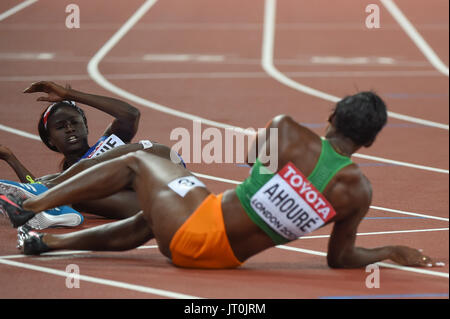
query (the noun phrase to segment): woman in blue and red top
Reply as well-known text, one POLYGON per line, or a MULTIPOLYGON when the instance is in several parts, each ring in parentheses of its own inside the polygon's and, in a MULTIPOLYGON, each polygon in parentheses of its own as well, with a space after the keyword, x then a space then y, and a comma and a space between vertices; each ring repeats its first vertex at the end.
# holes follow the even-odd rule
MULTIPOLYGON (((41 114, 38 124, 38 129, 41 139, 46 146, 53 151, 60 153, 64 156, 61 163, 61 168, 63 172, 87 156, 95 150, 95 146, 113 134, 124 144, 128 144, 136 134, 140 117, 140 113, 138 109, 123 101, 108 97, 95 95, 77 91, 68 86, 64 87, 52 82, 40 81, 31 84, 23 93, 44 93, 48 95, 38 97, 36 101, 52 102, 41 114), (97 143, 92 148, 88 143, 88 128, 87 121, 84 111, 76 103, 88 105, 111 115, 115 118, 106 129, 97 143)), ((93 201, 88 201, 72 206, 81 211, 86 211, 110 218, 124 218, 137 212, 139 207, 124 207, 120 204, 136 197, 133 193, 125 191, 109 198, 93 201), (120 206, 120 210, 115 209, 120 206)), ((6 161, 15 171, 21 182, 26 183, 37 181, 41 182, 48 187, 55 186, 53 180, 58 177, 60 173, 48 175, 43 177, 37 178, 20 162, 10 149, 5 146, 0 145, 0 158, 6 161)), ((20 184, 3 181, 2 185, 7 188, 6 192, 20 192, 20 184)), ((130 145, 131 151, 140 146, 130 145)), ((65 225, 64 221, 55 225, 65 225)), ((39 189, 46 189, 41 185, 39 189)))
MULTIPOLYGON (((39 134, 44 144, 53 151, 63 154, 62 170, 65 170, 77 162, 89 152, 87 120, 83 110, 76 105, 76 102, 91 106, 114 117, 113 121, 106 129, 102 136, 101 140, 113 134, 125 143, 129 143, 136 134, 140 117, 140 113, 138 109, 123 101, 108 97, 89 94, 74 90, 68 86, 64 87, 52 82, 43 81, 32 83, 23 93, 33 93, 42 92, 48 95, 38 97, 37 101, 53 102, 42 112, 38 125, 39 134)), ((15 171, 22 182, 27 182, 35 178, 19 161, 7 147, 0 147, 0 158, 4 159, 15 171)))

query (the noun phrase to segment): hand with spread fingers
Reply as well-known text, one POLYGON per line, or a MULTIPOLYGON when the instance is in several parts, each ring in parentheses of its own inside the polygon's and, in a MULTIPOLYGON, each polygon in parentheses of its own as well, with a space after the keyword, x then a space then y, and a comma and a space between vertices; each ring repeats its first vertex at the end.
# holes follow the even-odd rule
POLYGON ((390 259, 395 262, 401 265, 405 266, 426 267, 443 266, 443 262, 435 262, 429 257, 423 254, 421 250, 416 249, 405 246, 394 246, 390 259))
POLYGON ((48 94, 48 96, 42 96, 36 99, 38 101, 59 102, 66 99, 68 91, 70 88, 70 86, 63 87, 53 82, 45 81, 38 81, 40 82, 35 82, 31 84, 28 88, 23 91, 25 93, 32 93, 43 92, 48 94))

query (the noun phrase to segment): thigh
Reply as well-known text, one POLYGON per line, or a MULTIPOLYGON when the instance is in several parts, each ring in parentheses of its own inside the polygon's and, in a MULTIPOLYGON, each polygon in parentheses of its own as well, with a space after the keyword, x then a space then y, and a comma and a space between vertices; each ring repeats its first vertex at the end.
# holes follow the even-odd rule
POLYGON ((171 189, 168 184, 177 178, 192 175, 187 169, 170 161, 170 160, 141 151, 134 154, 134 160, 131 168, 135 173, 135 177, 133 183, 133 187, 136 192, 145 217, 153 232, 162 253, 170 258, 170 252, 169 248, 171 239, 175 233, 200 204, 210 193, 205 187, 194 187, 186 194, 182 196, 171 189))

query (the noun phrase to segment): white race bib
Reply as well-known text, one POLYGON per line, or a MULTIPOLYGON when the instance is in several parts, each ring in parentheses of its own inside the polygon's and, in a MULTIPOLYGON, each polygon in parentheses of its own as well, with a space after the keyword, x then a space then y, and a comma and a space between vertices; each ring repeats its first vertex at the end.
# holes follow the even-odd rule
POLYGON ((290 240, 294 240, 318 228, 332 218, 336 214, 333 208, 324 197, 307 179, 292 163, 288 163, 253 195, 250 201, 251 206, 256 213, 276 232, 285 238, 290 240))
POLYGON ((114 148, 125 144, 120 138, 113 134, 112 134, 103 141, 97 145, 97 146, 87 157, 87 158, 91 158, 96 157, 114 148))
POLYGON ((172 181, 167 186, 182 197, 184 197, 192 188, 197 187, 206 187, 203 183, 194 176, 187 176, 179 178, 178 178, 172 181))

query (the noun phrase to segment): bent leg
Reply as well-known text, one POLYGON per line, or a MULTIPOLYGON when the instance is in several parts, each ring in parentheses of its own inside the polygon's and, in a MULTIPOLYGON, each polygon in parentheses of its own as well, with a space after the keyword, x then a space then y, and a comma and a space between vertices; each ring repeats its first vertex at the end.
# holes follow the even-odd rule
POLYGON ((124 220, 114 222, 80 231, 64 234, 45 234, 43 238, 44 243, 52 250, 59 250, 63 249, 105 251, 121 251, 136 248, 154 237, 152 232, 146 220, 142 211, 137 214, 124 220))

